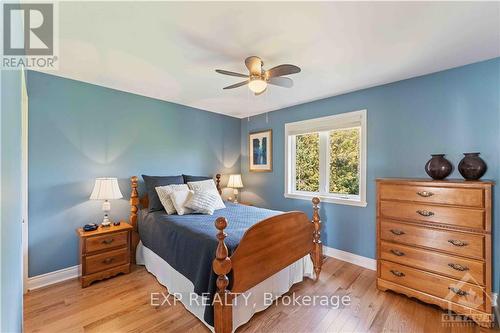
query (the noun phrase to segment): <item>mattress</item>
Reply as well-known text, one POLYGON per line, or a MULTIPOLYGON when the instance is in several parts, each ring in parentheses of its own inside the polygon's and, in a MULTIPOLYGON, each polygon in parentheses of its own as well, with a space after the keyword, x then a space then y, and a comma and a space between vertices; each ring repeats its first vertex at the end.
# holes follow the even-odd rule
MULTIPOLYGON (((217 276, 212 269, 212 262, 214 258, 217 245, 215 222, 216 217, 223 216, 228 220, 228 227, 224 230, 228 235, 225 240, 230 255, 234 252, 246 230, 253 225, 266 218, 280 214, 282 212, 226 202, 226 208, 218 210, 212 216, 199 214, 180 215, 169 215, 164 211, 148 212, 142 209, 139 214, 138 227, 141 241, 145 247, 152 251, 166 262, 177 272, 193 283, 195 293, 199 295, 208 295, 210 304, 216 291, 216 282, 217 276)), ((204 319, 209 325, 213 325, 213 306, 205 306, 204 319)), ((229 275, 230 282, 229 289, 231 288, 231 275, 229 275)))
MULTIPOLYGON (((307 255, 284 269, 263 281, 250 289, 242 295, 238 295, 236 299, 233 303, 232 312, 233 332, 240 326, 248 322, 255 313, 262 311, 270 306, 269 299, 273 300, 283 295, 290 289, 293 284, 303 281, 304 277, 314 278, 312 259, 307 255)), ((206 301, 202 295, 197 295, 194 291, 194 286, 192 282, 174 269, 164 260, 154 252, 146 247, 140 242, 137 249, 136 256, 136 263, 139 265, 145 265, 146 269, 156 277, 158 281, 168 289, 168 293, 177 298, 184 306, 189 311, 201 321, 212 331, 214 331, 213 324, 209 324, 204 318, 205 310, 204 302, 206 301)))

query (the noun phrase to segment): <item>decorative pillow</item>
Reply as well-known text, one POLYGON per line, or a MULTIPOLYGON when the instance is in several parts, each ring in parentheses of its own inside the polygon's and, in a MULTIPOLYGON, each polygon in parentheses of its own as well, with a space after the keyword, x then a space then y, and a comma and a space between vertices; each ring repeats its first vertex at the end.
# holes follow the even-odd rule
POLYGON ((175 208, 170 197, 170 193, 181 190, 188 191, 189 189, 187 185, 185 184, 175 184, 171 185, 163 186, 156 187, 156 191, 158 195, 160 201, 164 208, 167 213, 167 214, 171 215, 176 213, 176 209, 175 208))
POLYGON ((198 181, 208 180, 212 179, 211 177, 201 176, 195 176, 182 174, 185 185, 186 184, 189 182, 193 182, 198 181))
POLYGON ((185 206, 185 205, 190 199, 193 194, 193 191, 187 190, 181 190, 177 191, 173 191, 171 194, 170 192, 170 197, 177 213, 179 215, 183 215, 192 213, 192 210, 186 207, 185 206))
POLYGON ((191 197, 189 201, 184 206, 192 209, 196 213, 204 214, 213 215, 218 196, 210 192, 204 191, 194 191, 194 193, 191 197))
POLYGON ((216 187, 215 183, 212 178, 208 180, 198 181, 192 182, 188 182, 188 185, 191 190, 202 192, 209 192, 215 195, 216 195, 217 198, 214 209, 216 210, 226 208, 222 199, 216 187))
POLYGON ((169 185, 174 184, 184 184, 182 175, 176 176, 153 176, 141 175, 144 180, 149 201, 149 205, 148 208, 149 212, 158 211, 164 209, 156 191, 156 187, 169 185))

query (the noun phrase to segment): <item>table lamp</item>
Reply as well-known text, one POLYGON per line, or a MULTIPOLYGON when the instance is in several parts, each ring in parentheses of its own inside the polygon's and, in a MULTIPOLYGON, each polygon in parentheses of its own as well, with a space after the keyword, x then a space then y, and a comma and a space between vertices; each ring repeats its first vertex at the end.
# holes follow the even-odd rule
POLYGON ((231 175, 230 175, 227 187, 232 188, 233 188, 234 198, 234 202, 237 203, 238 192, 238 188, 243 188, 243 184, 242 182, 241 175, 239 174, 233 174, 231 175))
POLYGON ((119 188, 117 178, 96 178, 94 187, 90 197, 91 200, 104 200, 102 207, 102 209, 104 212, 104 217, 101 226, 110 226, 111 222, 108 215, 111 209, 110 202, 107 200, 119 199, 123 197, 121 192, 119 188))

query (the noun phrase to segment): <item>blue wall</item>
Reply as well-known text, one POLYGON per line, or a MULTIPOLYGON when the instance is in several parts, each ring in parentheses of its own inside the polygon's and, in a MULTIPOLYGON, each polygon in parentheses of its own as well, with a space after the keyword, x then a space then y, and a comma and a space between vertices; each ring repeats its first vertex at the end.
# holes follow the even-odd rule
POLYGON ((0 121, 1 127, 0 131, 1 173, 0 239, 0 310, 0 332, 20 332, 22 325, 22 284, 23 280, 22 273, 22 249, 21 245, 22 235, 21 174, 21 71, 1 71, 1 108, 0 121))
MULTIPOLYGON (((241 168, 245 189, 241 199, 253 201, 263 206, 284 210, 298 209, 311 212, 310 202, 284 198, 284 123, 363 109, 367 109, 368 125, 367 194, 368 207, 364 208, 325 203, 321 207, 324 243, 328 246, 375 259, 375 226, 376 222, 375 179, 379 177, 426 177, 424 166, 431 153, 446 153, 448 158, 456 166, 462 157, 463 152, 479 152, 490 168, 484 178, 500 180, 500 58, 433 74, 410 79, 275 111, 268 114, 268 124, 265 114, 241 120, 242 128, 241 168), (247 138, 249 131, 273 129, 273 173, 248 173, 247 138)), ((494 291, 499 291, 500 275, 500 185, 494 189, 494 291)), ((456 170, 451 177, 461 178, 456 170)))
POLYGON ((212 175, 216 173, 240 172, 240 123, 238 119, 80 82, 35 72, 28 72, 29 114, 29 277, 57 270, 78 264, 78 241, 74 229, 90 222, 102 222, 101 202, 89 200, 95 177, 111 176, 119 178, 124 199, 112 201, 111 218, 128 218, 129 176, 142 174, 161 175, 174 175, 184 173, 199 175, 212 175))

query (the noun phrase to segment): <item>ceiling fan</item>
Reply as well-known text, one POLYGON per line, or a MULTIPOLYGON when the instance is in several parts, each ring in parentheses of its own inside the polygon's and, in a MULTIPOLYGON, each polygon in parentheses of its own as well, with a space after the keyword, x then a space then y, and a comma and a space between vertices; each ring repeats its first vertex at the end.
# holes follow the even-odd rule
POLYGON ((256 56, 250 56, 245 59, 245 64, 249 72, 249 75, 218 69, 214 70, 218 73, 233 76, 246 78, 246 80, 223 88, 224 89, 233 89, 248 84, 249 89, 257 95, 259 95, 265 92, 268 84, 289 88, 293 87, 293 80, 287 77, 282 76, 298 73, 302 70, 298 67, 290 64, 284 64, 276 66, 268 70, 263 69, 264 64, 260 58, 256 56))

